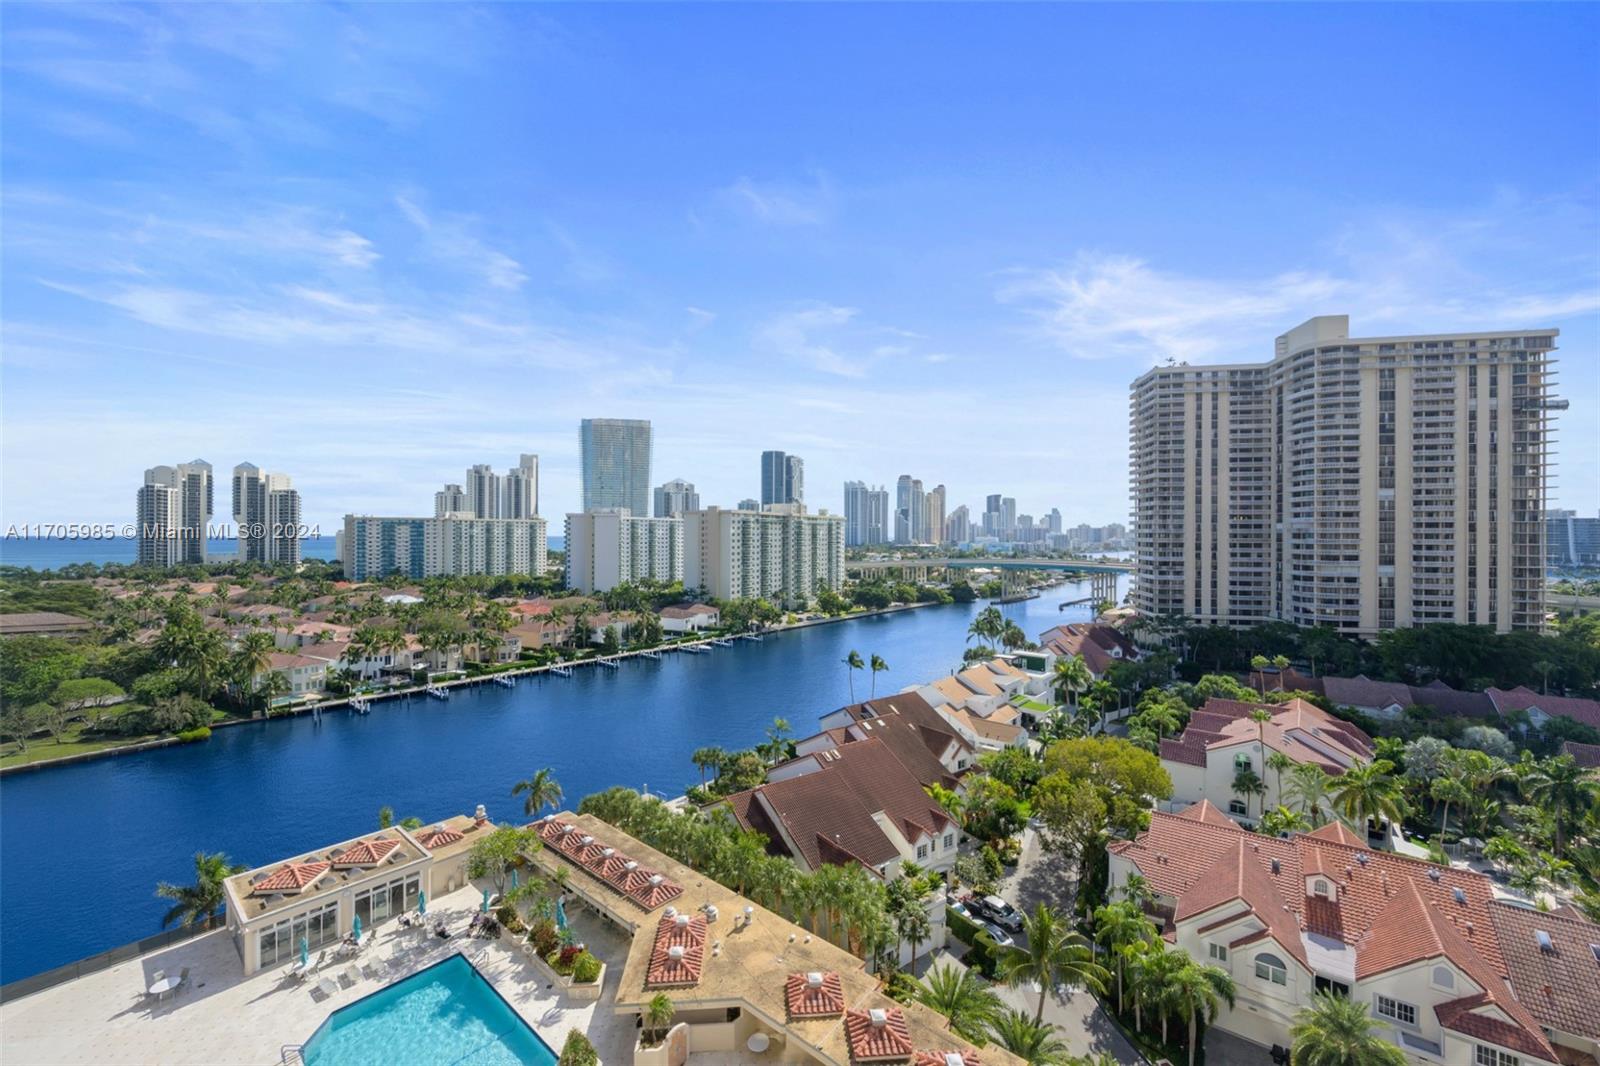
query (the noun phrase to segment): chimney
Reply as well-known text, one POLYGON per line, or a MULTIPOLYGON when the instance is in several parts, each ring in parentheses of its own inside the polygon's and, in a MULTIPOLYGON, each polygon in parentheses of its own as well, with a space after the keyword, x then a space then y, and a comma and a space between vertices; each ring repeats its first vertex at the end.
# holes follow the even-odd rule
POLYGON ((488 818, 484 804, 477 804, 474 817, 476 825, 481 827, 488 822, 488 818))
POLYGON ((869 1017, 872 1028, 879 1029, 886 1027, 887 1023, 887 1015, 884 1009, 874 1008, 869 1011, 869 1017))
POLYGON ((806 974, 806 983, 809 989, 820 989, 823 984, 823 975, 821 972, 813 971, 806 974))

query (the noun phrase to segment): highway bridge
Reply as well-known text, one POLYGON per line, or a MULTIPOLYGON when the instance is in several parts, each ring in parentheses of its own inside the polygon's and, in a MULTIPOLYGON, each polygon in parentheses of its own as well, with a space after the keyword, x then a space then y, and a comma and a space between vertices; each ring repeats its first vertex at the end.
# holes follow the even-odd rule
POLYGON ((1015 595, 1025 589, 1023 575, 1030 571, 1048 571, 1082 575, 1092 580, 1091 593, 1096 600, 1116 600, 1116 580, 1119 575, 1131 574, 1135 568, 1130 561, 1106 559, 1019 558, 1007 557, 869 559, 846 560, 845 573, 867 580, 882 577, 925 583, 939 577, 946 581, 953 579, 952 571, 960 569, 1000 570, 1003 596, 1015 595))

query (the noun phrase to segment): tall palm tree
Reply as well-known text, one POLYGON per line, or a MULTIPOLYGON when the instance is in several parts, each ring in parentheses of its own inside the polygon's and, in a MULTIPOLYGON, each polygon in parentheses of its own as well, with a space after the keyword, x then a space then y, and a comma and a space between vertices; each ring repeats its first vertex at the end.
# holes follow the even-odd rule
POLYGON ((1188 1021, 1188 1066, 1194 1066, 1196 1054, 1198 1020, 1203 1016, 1208 1025, 1214 1020, 1221 1004, 1225 1000, 1230 1007, 1235 1003, 1236 995, 1234 982, 1227 972, 1218 967, 1190 960, 1170 976, 1166 990, 1166 997, 1188 1021))
POLYGON ((1056 698, 1059 703, 1070 703, 1075 707, 1078 694, 1088 690, 1094 681, 1092 673, 1080 654, 1056 660, 1054 671, 1054 685, 1056 698))
POLYGON ((1102 905, 1093 912, 1096 940, 1106 946, 1117 959, 1116 971, 1118 1012, 1123 1011, 1125 965, 1126 957, 1122 949, 1129 944, 1154 940, 1156 932, 1155 927, 1136 905, 1126 900, 1102 905))
POLYGON ((999 975, 1011 988, 1037 981, 1040 990, 1035 1022, 1041 1022, 1047 993, 1058 984, 1081 985, 1103 994, 1107 972, 1094 959, 1094 952, 1086 939, 1041 902, 1032 915, 1024 915, 1024 928, 1027 938, 1027 947, 1012 947, 999 959, 999 975))
POLYGON ((1563 754, 1542 761, 1523 781, 1529 796, 1549 813, 1554 824, 1554 851, 1559 858, 1564 853, 1566 830, 1575 824, 1600 801, 1600 783, 1587 769, 1578 766, 1572 755, 1563 754))
POLYGON ((1331 788, 1332 778, 1316 763, 1299 763, 1291 769, 1289 775, 1290 779, 1284 795, 1295 803, 1299 810, 1308 815, 1317 828, 1325 822, 1325 811, 1331 803, 1331 788))
POLYGON ((255 690, 255 694, 261 701, 263 714, 270 715, 272 706, 277 699, 290 693, 292 686, 283 673, 272 671, 263 675, 255 690))
POLYGON ((691 761, 701 773, 701 786, 705 787, 707 780, 707 771, 713 769, 720 771, 727 758, 727 753, 719 747, 709 746, 696 749, 691 756, 691 761))
POLYGON ((1265 767, 1274 771, 1274 780, 1277 803, 1281 805, 1283 801, 1282 774, 1284 770, 1291 768, 1295 764, 1286 754, 1280 751, 1273 751, 1265 758, 1265 767))
POLYGON ((1402 784, 1393 774, 1394 765, 1383 758, 1369 764, 1349 768, 1333 782, 1333 796, 1336 804, 1345 817, 1353 823, 1365 826, 1369 820, 1387 819, 1392 823, 1400 821, 1403 813, 1402 784))
POLYGON ((671 1028, 675 1013, 675 1005, 669 996, 664 993, 658 993, 647 1002, 644 1014, 644 1021, 654 1043, 658 1043, 665 1038, 667 1031, 671 1028))
POLYGON ((948 1018, 948 1027, 968 1039, 980 1039, 984 1029, 1004 1008, 997 994, 985 985, 973 970, 963 969, 947 964, 932 968, 918 985, 915 999, 948 1018))
POLYGON ((554 776, 551 768, 547 767, 539 770, 530 778, 516 783, 511 791, 513 796, 525 795, 524 807, 525 815, 532 816, 547 806, 554 808, 559 806, 563 797, 562 788, 554 776))
POLYGON ((275 645, 273 634, 264 630, 253 630, 242 638, 233 656, 234 675, 238 685, 248 694, 255 688, 255 678, 269 669, 275 645))
POLYGON ((1005 620, 998 608, 991 606, 980 611, 968 628, 967 637, 969 642, 975 638, 982 640, 997 640, 1004 630, 1005 620))
POLYGON ((1429 796, 1443 804, 1442 819, 1440 831, 1441 843, 1448 829, 1448 820, 1451 804, 1466 804, 1474 794, 1468 784, 1455 776, 1447 775, 1434 778, 1429 787, 1429 796))
POLYGON ((1265 792, 1265 786, 1258 774, 1248 766, 1241 766, 1236 772, 1232 781, 1232 791, 1244 798, 1246 809, 1245 816, 1250 818, 1250 802, 1252 796, 1260 795, 1265 792))
POLYGON ((858 651, 852 649, 843 660, 848 669, 847 675, 850 685, 850 702, 854 705, 853 684, 853 676, 855 672, 864 668, 865 664, 858 651))
POLYGON ((1024 1011, 1008 1009, 989 1023, 989 1030, 996 1041, 1030 1066, 1055 1066, 1068 1061, 1068 1045, 1058 1037, 1054 1026, 1037 1023, 1027 1017, 1024 1011))
POLYGON ((1298 1012, 1291 1030, 1292 1044, 1292 1062, 1297 1066, 1405 1066, 1407 1058, 1399 1048, 1381 1035, 1375 1022, 1368 1016, 1366 1003, 1325 992, 1315 994, 1312 1005, 1298 1012))
POLYGON ((161 898, 173 900, 175 905, 163 916, 162 926, 165 927, 180 919, 185 927, 200 924, 221 909, 225 900, 224 883, 226 878, 244 871, 246 867, 230 863, 226 855, 220 852, 211 854, 197 852, 194 857, 195 884, 179 885, 163 882, 157 885, 156 895, 161 898))
POLYGON ((884 672, 889 670, 889 666, 885 660, 876 653, 870 656, 871 686, 869 692, 869 699, 875 697, 875 684, 876 674, 880 672, 884 672))

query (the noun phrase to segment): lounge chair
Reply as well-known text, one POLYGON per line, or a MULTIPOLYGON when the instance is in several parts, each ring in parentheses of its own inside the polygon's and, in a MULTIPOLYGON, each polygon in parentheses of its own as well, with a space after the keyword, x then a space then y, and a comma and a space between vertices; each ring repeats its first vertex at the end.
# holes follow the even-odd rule
POLYGON ((347 979, 352 986, 359 982, 361 975, 357 969, 356 965, 352 963, 343 970, 341 976, 341 980, 347 979))
POLYGON ((181 969, 178 982, 173 991, 175 995, 187 985, 189 977, 190 968, 186 966, 181 969))
POLYGON ((360 962, 359 967, 362 974, 370 978, 376 979, 380 977, 381 973, 376 955, 369 953, 360 962))
POLYGON ((316 991, 320 992, 326 997, 331 997, 337 994, 340 990, 339 985, 330 977, 324 976, 317 982, 316 991))

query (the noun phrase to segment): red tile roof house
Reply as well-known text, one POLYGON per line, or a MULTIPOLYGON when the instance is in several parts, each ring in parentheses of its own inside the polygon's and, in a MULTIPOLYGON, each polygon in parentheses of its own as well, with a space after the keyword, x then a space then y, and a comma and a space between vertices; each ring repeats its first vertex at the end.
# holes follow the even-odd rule
POLYGON ((1398 718, 1404 710, 1414 702, 1410 688, 1404 684, 1376 681, 1359 674, 1355 679, 1327 676, 1322 679, 1322 694, 1334 705, 1348 707, 1374 717, 1384 719, 1398 718))
POLYGON ((671 606, 663 608, 659 612, 663 631, 669 633, 692 633, 714 628, 720 623, 720 613, 717 608, 704 604, 697 603, 685 606, 671 606))
POLYGON ((1040 635, 1041 647, 1060 657, 1081 656, 1095 679, 1102 679, 1111 666, 1120 661, 1135 661, 1140 657, 1134 643, 1125 633, 1115 627, 1096 623, 1073 623, 1054 627, 1040 635))
MULTIPOLYGON (((888 881, 901 875, 904 862, 913 862, 932 873, 950 872, 958 856, 959 825, 923 791, 921 784, 882 740, 873 738, 792 761, 793 775, 727 797, 724 801, 739 825, 767 836, 769 853, 790 858, 802 871, 812 872, 824 865, 857 865, 888 881)), ((930 902, 929 913, 932 935, 920 946, 924 955, 945 942, 943 900, 930 902)), ((902 945, 902 964, 910 964, 910 945, 902 945)))
MULTIPOLYGON (((1320 989, 1347 995, 1366 1006, 1385 1037, 1404 1049, 1412 1061, 1461 1066, 1524 1066, 1557 1061, 1557 1054, 1529 1001, 1534 992, 1518 976, 1497 926, 1492 881, 1480 874, 1368 849, 1338 822, 1288 839, 1258 836, 1196 808, 1177 814, 1155 812, 1148 831, 1110 846, 1110 887, 1124 889, 1131 874, 1143 877, 1155 895, 1155 910, 1165 923, 1163 936, 1193 957, 1227 969, 1237 985, 1237 1003, 1220 1011, 1216 1027, 1264 1047, 1289 1047, 1292 1021, 1320 989)), ((1591 965, 1586 995, 1596 986, 1591 965)))
POLYGON ((1600 744, 1588 744, 1566 740, 1561 747, 1561 753, 1572 757, 1580 767, 1595 769, 1600 769, 1600 744))
POLYGON ((1586 699, 1541 695, 1522 686, 1512 690, 1488 689, 1485 693, 1492 701, 1497 713, 1503 717, 1514 712, 1525 712, 1530 723, 1537 727, 1554 717, 1563 717, 1600 729, 1600 702, 1586 699))
POLYGON ((1173 782, 1173 809, 1206 800, 1237 818, 1252 819, 1283 802, 1278 774, 1265 765, 1272 752, 1280 752, 1296 763, 1315 763, 1332 775, 1342 774, 1347 768, 1372 761, 1373 742, 1362 730, 1297 697, 1282 704, 1256 704, 1213 698, 1193 714, 1183 733, 1161 741, 1159 755, 1173 782), (1261 796, 1239 796, 1232 787, 1237 773, 1244 766, 1254 771, 1267 788, 1261 796), (1272 717, 1260 726, 1248 717, 1255 708, 1269 711, 1272 717))
MULTIPOLYGON (((881 739, 922 786, 934 784, 953 789, 960 787, 960 779, 975 762, 976 751, 933 706, 916 693, 900 693, 843 707, 821 718, 822 732, 795 742, 800 757, 837 749, 847 744, 871 738, 881 739)), ((769 771, 769 781, 792 775, 798 759, 769 771)))

